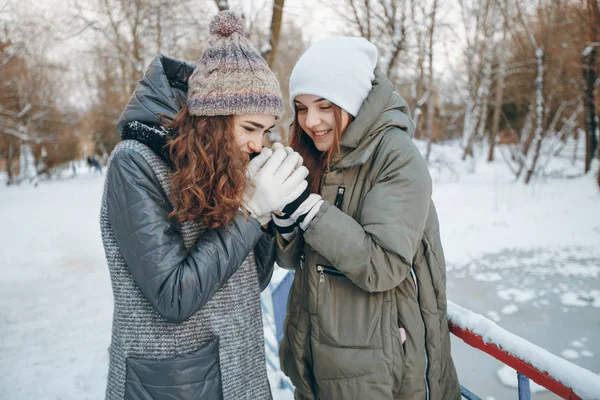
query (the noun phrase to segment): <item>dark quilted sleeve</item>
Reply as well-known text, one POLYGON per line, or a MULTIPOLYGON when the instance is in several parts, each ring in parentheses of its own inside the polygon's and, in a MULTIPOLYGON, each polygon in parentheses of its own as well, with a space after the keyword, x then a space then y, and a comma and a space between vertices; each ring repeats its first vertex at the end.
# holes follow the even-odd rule
POLYGON ((258 277, 261 291, 267 287, 271 279, 273 273, 275 258, 275 250, 276 243, 275 236, 265 232, 254 248, 255 261, 256 261, 258 277))
POLYGON ((188 251, 185 247, 178 223, 168 217, 171 208, 156 176, 144 158, 133 150, 128 149, 115 155, 107 173, 107 212, 121 253, 140 290, 156 310, 171 323, 182 323, 207 303, 218 289, 232 276, 262 236, 259 222, 254 219, 247 220, 240 212, 226 228, 210 230, 199 238, 195 247, 188 251))

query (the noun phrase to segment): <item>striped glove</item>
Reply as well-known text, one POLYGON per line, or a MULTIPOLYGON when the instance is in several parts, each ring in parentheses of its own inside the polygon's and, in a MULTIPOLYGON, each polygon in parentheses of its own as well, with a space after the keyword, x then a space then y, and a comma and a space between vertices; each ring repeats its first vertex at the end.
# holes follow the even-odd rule
POLYGON ((297 199, 286 205, 282 211, 283 214, 299 225, 299 226, 304 232, 314 217, 315 217, 324 201, 319 194, 310 193, 308 187, 297 199))
POLYGON ((272 217, 273 225, 278 233, 288 242, 290 242, 297 236, 298 232, 297 228, 298 224, 287 215, 281 214, 272 213, 272 217))
POLYGON ((318 212, 323 201, 320 195, 316 194, 311 194, 307 188, 298 198, 284 207, 281 214, 272 213, 272 218, 275 228, 286 241, 290 242, 295 238, 298 233, 296 227, 300 227, 304 231, 318 212))

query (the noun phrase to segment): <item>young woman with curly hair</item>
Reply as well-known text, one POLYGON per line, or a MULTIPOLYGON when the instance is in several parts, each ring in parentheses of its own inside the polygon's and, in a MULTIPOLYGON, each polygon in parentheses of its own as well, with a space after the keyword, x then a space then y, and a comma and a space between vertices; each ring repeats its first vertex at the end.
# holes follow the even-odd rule
POLYGON ((274 260, 274 237, 261 228, 271 220, 272 212, 295 200, 307 187, 307 169, 301 166, 301 156, 280 146, 272 150, 262 148, 263 138, 284 111, 278 82, 264 61, 243 35, 243 20, 230 12, 221 12, 211 22, 209 40, 196 67, 160 55, 153 60, 120 118, 118 130, 123 140, 112 152, 107 173, 101 212, 101 229, 114 293, 114 312, 106 399, 271 399, 271 393, 266 373, 260 295, 270 278, 274 260), (250 161, 252 153, 260 154, 250 161))

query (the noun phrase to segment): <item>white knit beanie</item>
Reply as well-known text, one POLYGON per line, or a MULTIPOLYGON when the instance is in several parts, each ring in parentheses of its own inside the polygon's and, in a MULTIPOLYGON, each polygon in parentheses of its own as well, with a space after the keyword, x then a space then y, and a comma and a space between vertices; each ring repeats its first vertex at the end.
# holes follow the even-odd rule
POLYGON ((364 38, 350 37, 331 37, 314 43, 300 58, 294 68, 290 77, 290 99, 292 110, 295 109, 294 100, 297 95, 306 94, 314 95, 325 98, 340 107, 351 115, 355 117, 371 89, 377 60, 377 47, 364 38))

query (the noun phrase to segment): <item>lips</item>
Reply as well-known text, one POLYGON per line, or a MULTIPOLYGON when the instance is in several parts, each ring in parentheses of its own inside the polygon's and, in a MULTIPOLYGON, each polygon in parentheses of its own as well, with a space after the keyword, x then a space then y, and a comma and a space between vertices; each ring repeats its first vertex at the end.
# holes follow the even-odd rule
POLYGON ((331 129, 327 129, 329 130, 318 131, 314 131, 312 132, 313 140, 318 141, 325 140, 328 136, 328 135, 331 131, 331 129))

